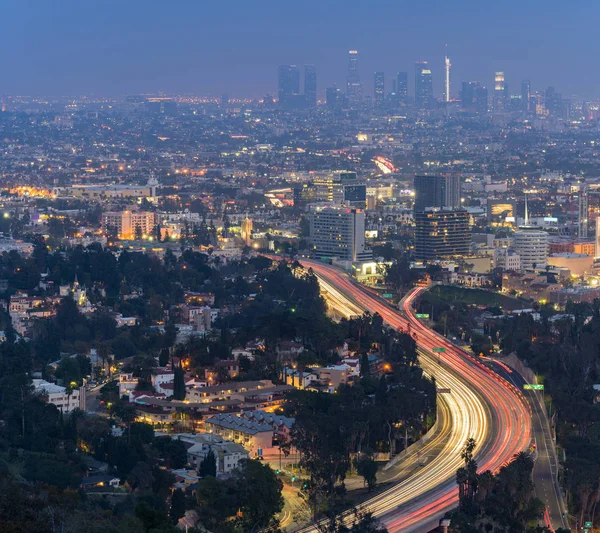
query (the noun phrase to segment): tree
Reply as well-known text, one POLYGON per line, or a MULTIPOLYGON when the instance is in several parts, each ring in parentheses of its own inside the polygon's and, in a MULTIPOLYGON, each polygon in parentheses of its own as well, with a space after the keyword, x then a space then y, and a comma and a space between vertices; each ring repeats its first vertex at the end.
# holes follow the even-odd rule
POLYGON ((363 454, 361 457, 355 460, 355 466, 357 471, 360 476, 364 478, 364 481, 368 488, 368 491, 371 492, 374 488, 376 484, 377 480, 377 471, 378 467, 376 462, 371 456, 363 454))
POLYGON ((366 377, 370 375, 370 368, 368 355, 367 353, 363 353, 360 360, 360 376, 362 377, 366 377))
POLYGON ((175 524, 185 515, 186 505, 186 500, 184 492, 179 488, 173 492, 171 499, 171 506, 169 515, 175 524))
POLYGON ((154 480, 150 466, 146 462, 139 461, 130 472, 127 479, 129 485, 133 491, 140 490, 150 489, 154 480))
POLYGON ((168 348, 164 348, 160 351, 159 358, 159 366, 164 368, 165 367, 166 367, 169 361, 170 357, 169 349, 168 348))
POLYGON ((216 477, 217 471, 217 465, 216 456, 211 447, 206 456, 200 465, 199 470, 199 476, 203 478, 207 476, 211 476, 216 477))
POLYGON ((282 495, 283 484, 269 465, 264 464, 257 460, 243 459, 233 474, 232 485, 237 488, 237 498, 241 515, 238 519, 243 531, 247 533, 257 532, 269 526, 273 523, 275 515, 283 508, 284 501, 282 495))
POLYGON ((174 369, 174 383, 173 398, 176 400, 185 400, 186 396, 186 392, 185 377, 184 371, 181 365, 177 365, 174 369))

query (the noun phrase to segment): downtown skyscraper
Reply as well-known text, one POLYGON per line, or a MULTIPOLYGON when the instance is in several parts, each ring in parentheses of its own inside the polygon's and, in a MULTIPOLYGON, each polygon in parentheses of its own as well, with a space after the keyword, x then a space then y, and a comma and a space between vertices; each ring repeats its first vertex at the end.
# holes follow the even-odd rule
POLYGON ((427 109, 433 104, 433 91, 432 74, 427 61, 417 61, 415 64, 415 104, 418 109, 427 109))
POLYGON ((349 50, 348 55, 348 71, 346 83, 346 96, 350 105, 354 105, 360 103, 363 97, 362 85, 360 79, 358 67, 358 50, 349 50))
POLYGON ((314 65, 304 65, 304 93, 307 107, 315 107, 317 104, 317 78, 316 69, 314 65))
POLYGON ((396 76, 396 92, 398 97, 398 101, 401 103, 406 104, 408 100, 408 72, 398 72, 396 76))
POLYGON ((300 71, 298 66, 294 65, 280 65, 278 71, 278 98, 280 106, 285 106, 291 103, 292 99, 300 94, 300 71))
POLYGON ((375 72, 374 77, 374 104, 376 107, 380 107, 383 105, 385 96, 385 79, 384 72, 375 72))

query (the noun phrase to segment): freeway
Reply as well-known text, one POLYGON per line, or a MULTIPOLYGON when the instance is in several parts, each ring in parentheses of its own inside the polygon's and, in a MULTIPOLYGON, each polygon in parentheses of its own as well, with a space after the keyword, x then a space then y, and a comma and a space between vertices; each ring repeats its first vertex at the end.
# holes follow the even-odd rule
MULTIPOLYGON (((554 441, 552 437, 550 425, 543 402, 539 392, 531 390, 524 393, 529 401, 533 412, 533 437, 537 447, 535 463, 533 473, 537 497, 547 505, 545 522, 557 527, 569 529, 566 507, 558 480, 557 470, 558 466, 558 460, 556 455, 554 441)), ((488 364, 498 373, 521 390, 527 382, 517 371, 510 368, 499 361, 492 358, 486 358, 488 364)))
POLYGON ((402 302, 402 314, 378 298, 375 293, 354 283, 346 274, 331 266, 302 259, 301 264, 312 269, 324 285, 328 298, 334 288, 334 298, 346 306, 351 313, 368 310, 379 313, 389 326, 413 334, 419 347, 420 363, 426 373, 435 377, 438 387, 451 389, 451 394, 440 395, 450 410, 452 432, 441 452, 427 462, 422 469, 364 503, 364 507, 381 519, 390 532, 425 532, 436 526, 439 518, 458 503, 458 490, 455 483, 455 472, 462 463, 461 451, 467 438, 474 438, 478 444, 475 454, 480 470, 496 471, 517 453, 526 449, 531 443, 531 410, 522 393, 482 364, 419 322, 412 311, 412 304, 423 289, 414 289, 402 302), (433 355, 433 348, 445 348, 445 353, 433 355))

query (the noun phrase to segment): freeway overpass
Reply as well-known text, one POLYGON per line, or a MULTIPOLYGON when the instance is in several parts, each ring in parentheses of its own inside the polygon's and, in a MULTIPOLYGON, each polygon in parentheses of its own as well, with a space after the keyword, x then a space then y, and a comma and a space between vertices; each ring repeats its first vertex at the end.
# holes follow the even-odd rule
MULTIPOLYGON (((449 412, 451 428, 450 436, 443 449, 417 472, 367 501, 363 506, 381 519, 390 532, 425 532, 438 525, 438 520, 458 503, 458 491, 455 481, 456 470, 462 465, 461 451, 467 438, 474 438, 478 444, 475 454, 480 471, 487 470, 497 471, 517 453, 528 448, 532 437, 531 408, 521 392, 482 364, 419 322, 412 312, 412 303, 423 289, 416 288, 402 301, 402 314, 384 302, 373 291, 357 285, 346 274, 331 266, 302 259, 301 263, 308 268, 312 268, 327 292, 327 298, 340 309, 345 309, 351 315, 367 311, 380 314, 388 325, 414 335, 418 345, 421 365, 428 374, 435 377, 439 388, 449 388, 452 392, 438 397, 449 412), (445 348, 445 353, 433 353, 433 348, 445 348)), ((307 532, 314 530, 309 527, 302 530, 307 532)))

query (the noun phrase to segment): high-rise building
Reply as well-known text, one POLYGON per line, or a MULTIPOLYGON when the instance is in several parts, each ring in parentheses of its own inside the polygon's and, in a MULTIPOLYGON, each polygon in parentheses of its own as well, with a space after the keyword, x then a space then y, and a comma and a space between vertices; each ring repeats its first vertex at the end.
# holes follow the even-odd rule
POLYGON ((408 99, 408 72, 398 72, 396 78, 396 86, 397 84, 396 92, 398 96, 399 103, 406 103, 408 99))
POLYGON ((383 105, 385 96, 385 81, 384 72, 375 72, 374 77, 374 101, 375 105, 379 107, 383 105))
POLYGON ((462 83, 460 96, 461 98, 461 107, 468 110, 474 109, 475 105, 475 94, 476 88, 480 85, 475 81, 466 82, 468 81, 463 81, 462 83))
POLYGON ((505 111, 507 96, 507 89, 505 81, 504 72, 496 72, 495 75, 494 96, 493 107, 493 113, 501 113, 505 111))
POLYGON ((296 96, 300 95, 300 71, 298 66, 294 65, 280 65, 278 71, 278 91, 279 105, 284 106, 289 105, 294 98, 296 96))
POLYGON ((343 97, 342 93, 338 87, 332 87, 326 88, 326 105, 328 108, 333 110, 341 108, 343 103, 343 97))
POLYGON ((426 61, 419 61, 415 63, 415 104, 418 109, 425 109, 431 107, 433 100, 433 93, 432 74, 428 64, 426 61))
POLYGON ((531 84, 529 80, 522 80, 521 85, 521 100, 522 110, 525 112, 529 112, 531 109, 531 84))
POLYGON ((415 214, 415 257, 420 260, 429 261, 469 255, 471 232, 469 224, 469 213, 462 209, 450 209, 430 208, 415 214))
POLYGON ((352 105, 361 102, 363 95, 358 66, 358 50, 349 50, 348 74, 346 84, 346 95, 350 104, 352 105))
POLYGON ((304 65, 304 91, 306 102, 307 107, 315 107, 317 104, 317 78, 316 69, 314 65, 304 65))
POLYGON ((450 79, 451 63, 449 58, 446 54, 445 59, 445 73, 443 93, 443 101, 447 103, 450 102, 450 94, 451 86, 450 79))
POLYGON ((353 261, 358 261, 371 258, 371 254, 365 250, 365 214, 363 210, 338 207, 316 208, 310 215, 310 237, 315 255, 320 258, 336 258, 353 261))
POLYGON ((150 211, 134 211, 124 210, 126 211, 106 212, 102 214, 102 224, 104 231, 110 232, 113 231, 122 239, 132 239, 139 235, 147 237, 152 236, 155 226, 155 213, 150 211))
POLYGON ((488 89, 484 86, 479 85, 475 90, 475 110, 478 114, 482 115, 486 115, 488 112, 488 89))
POLYGON ((461 204, 461 186, 459 176, 455 175, 442 176, 428 175, 421 175, 414 178, 415 197, 414 206, 415 213, 422 212, 427 208, 460 208, 461 204))
POLYGON ((513 249, 520 257, 521 265, 521 269, 542 268, 546 266, 548 257, 548 233, 533 227, 529 226, 521 228, 513 234, 513 249))
POLYGON ((482 86, 478 81, 471 81, 469 82, 462 82, 461 95, 461 105, 463 109, 480 114, 486 114, 488 107, 488 95, 487 88, 482 86))

